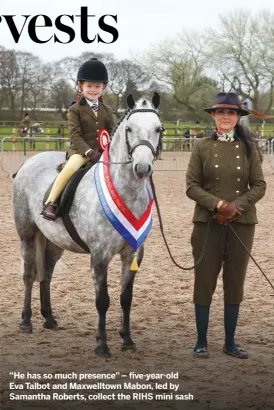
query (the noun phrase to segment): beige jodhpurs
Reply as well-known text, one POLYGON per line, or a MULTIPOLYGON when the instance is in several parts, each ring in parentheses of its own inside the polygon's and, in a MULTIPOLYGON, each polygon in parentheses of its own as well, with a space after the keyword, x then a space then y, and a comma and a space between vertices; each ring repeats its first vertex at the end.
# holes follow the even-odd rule
POLYGON ((89 158, 79 154, 73 154, 69 159, 62 171, 60 172, 55 181, 46 203, 46 204, 50 202, 55 202, 58 198, 59 196, 62 192, 70 178, 74 175, 76 171, 80 169, 81 167, 82 166, 88 162, 89 158))

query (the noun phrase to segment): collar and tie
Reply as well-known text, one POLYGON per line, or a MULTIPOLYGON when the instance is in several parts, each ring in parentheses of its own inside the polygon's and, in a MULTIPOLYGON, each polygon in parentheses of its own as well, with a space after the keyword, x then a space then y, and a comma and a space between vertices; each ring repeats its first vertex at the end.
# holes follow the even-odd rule
POLYGON ((235 141, 234 134, 234 129, 228 133, 226 133, 222 134, 217 132, 217 139, 222 142, 231 142, 235 141))
POLYGON ((98 100, 94 102, 90 101, 87 98, 86 101, 92 110, 96 113, 97 113, 99 108, 99 104, 98 100))
POLYGON ((91 107, 94 112, 98 112, 98 102, 94 103, 92 103, 91 107))

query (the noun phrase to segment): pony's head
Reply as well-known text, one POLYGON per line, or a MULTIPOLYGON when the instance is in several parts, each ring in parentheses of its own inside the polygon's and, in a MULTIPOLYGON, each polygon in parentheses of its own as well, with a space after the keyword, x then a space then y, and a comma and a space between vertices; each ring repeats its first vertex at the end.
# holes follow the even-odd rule
POLYGON ((128 154, 132 161, 134 175, 139 179, 147 178, 151 175, 153 162, 156 158, 162 132, 163 128, 160 120, 158 116, 158 108, 160 104, 160 98, 159 94, 155 92, 150 103, 147 99, 141 98, 136 103, 131 93, 127 98, 127 104, 130 110, 127 115, 127 120, 125 129, 126 135, 126 142, 128 154))

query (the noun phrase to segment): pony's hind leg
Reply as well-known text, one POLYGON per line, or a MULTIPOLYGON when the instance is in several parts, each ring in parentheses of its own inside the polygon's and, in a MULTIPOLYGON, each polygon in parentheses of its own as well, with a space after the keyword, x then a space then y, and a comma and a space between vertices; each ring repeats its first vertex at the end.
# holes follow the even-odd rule
POLYGON ((110 304, 110 300, 107 287, 107 271, 109 262, 98 261, 94 257, 92 262, 93 266, 93 279, 95 288, 96 296, 96 306, 99 317, 97 335, 96 333, 97 346, 95 350, 95 355, 102 357, 110 357, 111 355, 110 351, 107 344, 106 325, 106 315, 110 304))
MULTIPOLYGON (((136 347, 135 343, 131 340, 130 321, 130 312, 132 300, 134 279, 135 279, 136 272, 130 270, 130 268, 133 258, 132 252, 128 253, 121 254, 122 268, 122 289, 120 297, 120 302, 122 310, 121 313, 121 324, 119 333, 123 340, 122 347, 122 351, 128 350, 135 351, 136 347)), ((144 247, 142 246, 139 250, 137 256, 137 261, 139 267, 143 259, 144 253, 144 247)))
POLYGON ((47 239, 46 243, 45 254, 44 271, 44 275, 43 279, 40 283, 40 293, 41 313, 45 320, 44 324, 44 328, 57 330, 57 322, 54 317, 52 313, 50 293, 50 286, 53 273, 56 264, 63 254, 64 250, 55 245, 47 239))
POLYGON ((22 321, 20 325, 20 331, 23 333, 31 333, 32 329, 31 316, 32 318, 31 300, 32 290, 33 284, 37 277, 36 258, 37 231, 34 227, 34 229, 30 229, 25 236, 20 236, 20 243, 21 253, 23 261, 23 278, 25 289, 24 304, 22 314, 22 321))

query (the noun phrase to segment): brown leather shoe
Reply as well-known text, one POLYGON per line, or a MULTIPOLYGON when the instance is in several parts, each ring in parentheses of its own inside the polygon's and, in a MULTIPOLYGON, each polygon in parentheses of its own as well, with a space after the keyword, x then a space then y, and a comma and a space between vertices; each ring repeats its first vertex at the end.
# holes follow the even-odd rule
POLYGON ((45 219, 54 221, 55 219, 56 221, 57 215, 56 217, 57 213, 58 207, 56 203, 52 202, 46 204, 43 209, 41 213, 45 219))

